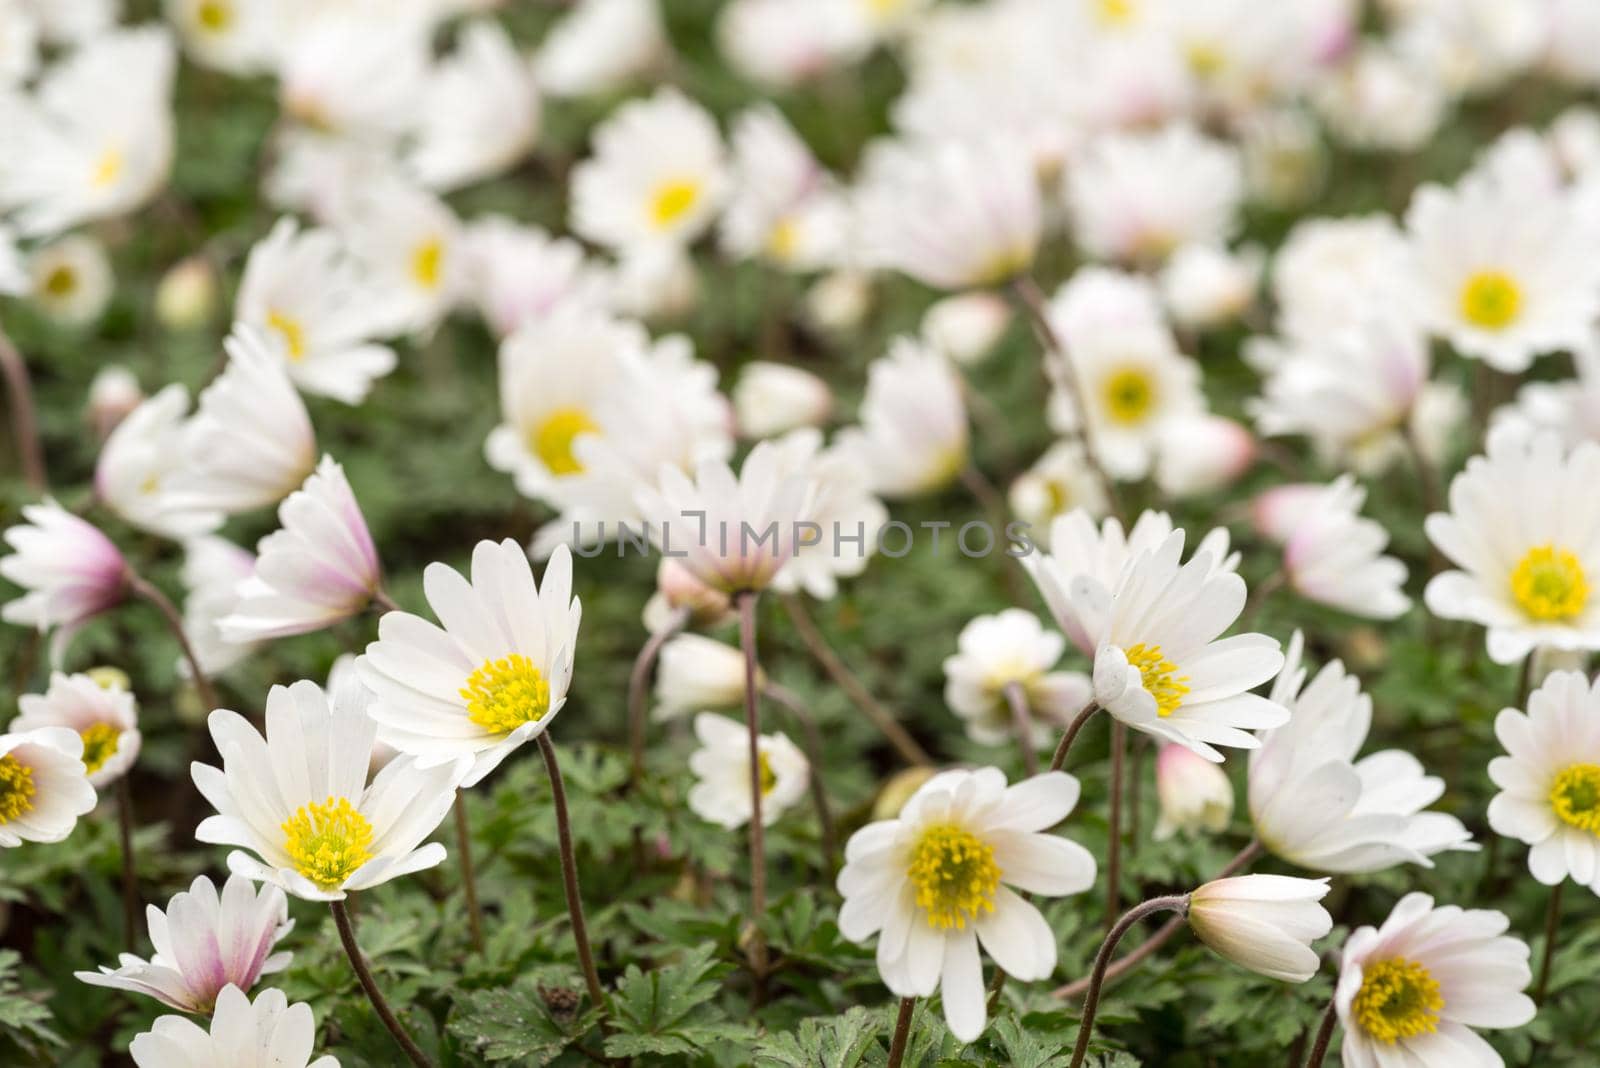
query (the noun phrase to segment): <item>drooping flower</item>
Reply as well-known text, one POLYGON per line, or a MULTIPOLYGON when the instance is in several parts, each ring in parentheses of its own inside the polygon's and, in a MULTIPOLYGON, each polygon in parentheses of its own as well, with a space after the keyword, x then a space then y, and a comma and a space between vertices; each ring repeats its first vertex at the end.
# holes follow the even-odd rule
MULTIPOLYGON (((663 645, 658 655, 653 716, 658 721, 678 718, 697 709, 733 709, 744 700, 746 687, 744 654, 738 648, 702 635, 687 633, 676 636, 663 645)), ((765 680, 758 667, 758 684, 765 680)))
POLYGON ((5 530, 4 540, 16 551, 0 560, 0 575, 27 592, 4 605, 0 613, 5 622, 34 627, 41 632, 57 629, 52 645, 52 653, 57 659, 75 633, 92 618, 122 602, 127 594, 127 565, 118 549, 99 529, 50 500, 21 509, 25 523, 5 530))
POLYGON ((195 785, 217 813, 201 822, 194 833, 201 842, 237 847, 227 857, 230 872, 274 885, 303 900, 330 901, 439 864, 447 854, 440 843, 423 844, 449 811, 469 762, 446 758, 425 769, 411 759, 393 760, 368 783, 368 769, 379 725, 358 707, 333 707, 317 684, 303 680, 288 687, 274 686, 267 697, 264 736, 237 712, 217 708, 208 719, 210 733, 223 762, 221 768, 196 762, 190 768, 195 785))
POLYGON ((424 592, 442 627, 407 612, 390 611, 379 620, 379 640, 370 644, 358 664, 362 680, 376 696, 369 710, 381 740, 427 767, 471 757, 463 786, 473 786, 517 748, 545 731, 565 704, 575 657, 581 605, 571 594, 571 556, 564 546, 554 551, 541 582, 536 582, 526 553, 510 539, 478 542, 472 555, 470 579, 443 563, 431 563, 424 572, 424 592))
POLYGON ((137 1068, 208 1068, 225 1063, 231 1068, 339 1068, 339 1061, 330 1054, 310 1060, 317 1032, 311 1007, 304 1003, 288 1004, 286 995, 278 989, 263 990, 253 1002, 236 985, 226 985, 216 999, 216 1009, 207 1030, 181 1016, 160 1016, 148 1031, 134 1037, 128 1049, 137 1068))
POLYGON ((273 952, 275 946, 293 928, 283 890, 276 886, 256 887, 248 878, 230 875, 220 894, 210 879, 203 875, 196 878, 188 890, 174 895, 164 911, 152 905, 145 908, 153 952, 148 961, 128 953, 119 955, 119 967, 74 973, 84 983, 147 995, 182 1013, 211 1014, 224 987, 231 985, 247 993, 262 976, 283 971, 293 957, 289 951, 273 952))
POLYGON ((98 790, 120 778, 131 768, 141 748, 142 736, 138 728, 137 705, 133 693, 118 680, 105 685, 93 675, 53 672, 45 694, 25 694, 18 698, 19 714, 10 726, 11 732, 23 732, 46 727, 64 727, 76 731, 82 742, 81 759, 85 767, 89 783, 98 790))
POLYGON ((1298 630, 1290 640, 1284 666, 1273 686, 1271 699, 1291 711, 1287 724, 1260 733, 1261 747, 1249 755, 1249 806, 1257 837, 1268 851, 1303 868, 1328 873, 1365 873, 1404 863, 1433 867, 1431 855, 1448 850, 1476 850, 1469 833, 1453 815, 1423 810, 1444 794, 1445 782, 1426 773, 1415 757, 1401 749, 1384 750, 1357 759, 1371 726, 1372 702, 1338 660, 1329 661, 1307 684, 1307 670, 1302 664, 1303 637, 1298 630))
POLYGON ((1182 745, 1168 743, 1161 746, 1156 759, 1156 786, 1160 812, 1153 834, 1155 840, 1162 841, 1181 831, 1219 833, 1228 827, 1234 808, 1234 791, 1226 772, 1216 764, 1196 754, 1182 745))
POLYGON ((972 1043, 982 1032, 987 1021, 986 996, 979 955, 979 943, 1012 978, 1026 982, 1047 978, 1055 969, 1057 939, 1036 906, 1017 892, 1050 897, 1081 893, 1095 882, 1094 857, 1075 842, 1047 833, 1073 810, 1080 794, 1077 779, 1056 770, 1009 786, 998 768, 941 772, 924 782, 895 818, 872 823, 851 836, 836 887, 844 898, 838 921, 841 934, 858 943, 878 935, 877 965, 885 985, 900 997, 926 997, 941 990, 947 1024, 959 1040, 972 1043))
POLYGON ((1499 1068, 1503 1058, 1473 1029, 1518 1027, 1532 1020, 1537 1008, 1522 991, 1531 980, 1528 945, 1505 933, 1510 923, 1504 914, 1493 910, 1464 910, 1456 906, 1435 907, 1432 896, 1413 892, 1400 900, 1381 927, 1363 926, 1352 933, 1344 945, 1334 1001, 1344 1033, 1342 1056, 1347 1063, 1375 1068, 1445 1068, 1468 1064, 1499 1068))
MULTIPOLYGON (((749 822, 753 810, 748 750, 749 730, 742 722, 704 711, 695 717, 694 729, 701 746, 689 757, 689 767, 697 780, 686 797, 691 810, 704 819, 732 830, 749 822)), ((805 796, 811 769, 804 755, 784 734, 774 733, 758 736, 757 746, 762 794, 762 822, 769 826, 805 796)))
POLYGON ((964 722, 968 736, 981 744, 1000 745, 1016 739, 1012 709, 1005 691, 1012 684, 1019 686, 1033 722, 1032 742, 1036 748, 1050 745, 1061 729, 1089 702, 1091 687, 1087 677, 1077 672, 1052 670, 1060 660, 1067 644, 1060 634, 1045 630, 1036 615, 1014 607, 995 615, 976 617, 964 626, 957 638, 958 652, 944 661, 946 703, 964 722))
POLYGON ((1507 753, 1490 761, 1489 776, 1500 789, 1487 809, 1493 831, 1529 844, 1529 871, 1541 884, 1556 885, 1569 877, 1600 895, 1600 715, 1600 691, 1592 688, 1583 672, 1554 672, 1529 696, 1526 714, 1512 707, 1502 710, 1495 722, 1496 735, 1507 753))
POLYGON ((1214 880, 1195 890, 1189 897, 1188 921, 1197 938, 1226 959, 1268 977, 1296 983, 1310 979, 1318 969, 1320 957, 1309 945, 1332 930, 1332 916, 1318 902, 1329 892, 1328 880, 1257 874, 1214 880))
POLYGON ((173 383, 143 402, 120 421, 103 445, 95 470, 95 494, 119 517, 140 528, 167 538, 181 539, 209 533, 221 525, 223 517, 219 512, 184 506, 182 501, 174 502, 174 477, 182 471, 182 446, 189 403, 188 392, 182 385, 173 383))
POLYGON ((67 839, 79 817, 94 809, 97 800, 96 790, 88 781, 86 768, 82 760, 83 740, 75 730, 63 727, 46 727, 0 734, 0 847, 16 847, 25 842, 54 843, 67 839))

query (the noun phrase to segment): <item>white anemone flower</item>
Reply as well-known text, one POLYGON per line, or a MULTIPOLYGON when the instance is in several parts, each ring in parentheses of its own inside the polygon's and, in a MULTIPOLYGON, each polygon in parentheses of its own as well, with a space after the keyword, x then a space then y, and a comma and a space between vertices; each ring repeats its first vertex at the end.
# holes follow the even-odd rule
POLYGON ((653 243, 688 245, 710 225, 729 184, 721 139, 710 113, 679 91, 664 87, 649 99, 630 102, 616 111, 593 135, 594 154, 575 168, 572 177, 572 229, 582 237, 615 250, 653 243))
POLYGON ((868 370, 868 382, 859 413, 861 426, 839 434, 838 445, 855 456, 868 474, 875 492, 885 497, 906 498, 934 492, 951 484, 968 463, 970 442, 966 408, 961 377, 943 356, 912 338, 896 338, 887 355, 873 362, 868 370))
POLYGON ((125 775, 131 768, 141 748, 142 736, 138 728, 137 702, 132 692, 115 679, 105 684, 91 675, 53 672, 45 694, 25 694, 18 698, 19 714, 10 726, 12 732, 22 732, 48 727, 64 727, 76 731, 82 742, 82 759, 90 785, 99 790, 125 775))
POLYGON ((789 455, 793 468, 809 477, 814 491, 808 518, 800 524, 791 558, 773 579, 773 587, 784 594, 800 590, 819 600, 830 600, 837 594, 840 579, 861 574, 878 550, 880 534, 889 519, 889 511, 873 491, 869 473, 863 470, 849 449, 837 444, 820 450, 820 434, 809 428, 801 428, 780 439, 779 444, 789 455))
POLYGON ((4 531, 4 541, 16 551, 0 560, 0 576, 25 590, 23 595, 5 604, 0 612, 4 622, 35 627, 41 633, 57 627, 51 653, 56 660, 79 629, 94 617, 121 603, 127 596, 128 565, 115 545, 99 529, 48 499, 42 503, 22 507, 23 522, 4 531))
POLYGON ((182 539, 212 532, 224 521, 221 512, 175 503, 173 487, 183 468, 183 442, 189 405, 188 390, 180 384, 171 384, 141 403, 119 422, 102 447, 95 469, 95 491, 100 500, 121 518, 139 528, 166 538, 182 539))
POLYGON ((317 1032, 313 1012, 307 1003, 288 1004, 286 994, 274 988, 259 993, 253 1003, 236 985, 226 985, 216 999, 216 1009, 207 1030, 182 1016, 160 1016, 148 1031, 135 1036, 128 1049, 137 1068, 206 1068, 225 1063, 231 1068, 339 1068, 339 1061, 331 1055, 311 1059, 317 1032))
POLYGON ((1507 754, 1491 760, 1488 773, 1499 789, 1488 808, 1489 822, 1495 832, 1530 844, 1529 869, 1537 881, 1555 886, 1569 877, 1600 895, 1600 713, 1600 694, 1581 672, 1554 672, 1529 696, 1527 713, 1510 708, 1500 711, 1494 730, 1507 754))
POLYGON ((74 973, 77 979, 88 984, 142 994, 182 1013, 211 1014, 223 989, 230 984, 247 993, 262 976, 284 971, 293 954, 273 949, 295 926, 288 916, 287 899, 280 887, 255 884, 240 875, 229 876, 220 894, 211 880, 203 875, 196 878, 187 890, 173 895, 164 911, 153 905, 145 906, 149 933, 154 951, 148 961, 129 953, 119 954, 119 967, 74 973))
POLYGON ((73 233, 33 250, 27 261, 27 296, 42 312, 57 323, 77 328, 92 323, 104 313, 116 286, 111 264, 103 243, 90 233, 73 233))
POLYGON ((1045 550, 1049 549, 1049 533, 1055 520, 1081 508, 1091 517, 1102 516, 1109 510, 1105 490, 1088 461, 1081 444, 1074 440, 1057 441, 1026 471, 1014 480, 1006 495, 1012 512, 1032 528, 1029 533, 1045 550))
POLYGON ((763 361, 752 361, 742 367, 739 379, 731 395, 740 434, 753 438, 773 437, 801 427, 822 425, 833 409, 833 393, 826 383, 815 374, 790 365, 763 361))
POLYGON ((64 727, 44 727, 0 734, 0 847, 18 847, 24 842, 55 843, 68 838, 79 817, 94 809, 97 800, 96 790, 89 782, 82 758, 83 740, 75 730, 64 727))
POLYGON ((1329 892, 1328 880, 1257 874, 1214 880, 1193 891, 1188 900, 1188 922, 1196 937, 1221 956, 1252 971, 1287 982, 1304 983, 1317 972, 1321 957, 1309 945, 1332 930, 1332 917, 1318 902, 1329 892))
POLYGON ((540 86, 553 96, 570 97, 596 95, 620 89, 665 58, 670 52, 657 0, 581 0, 552 24, 541 42, 534 64, 540 86))
POLYGON ((300 229, 292 218, 284 218, 249 253, 235 304, 235 321, 247 324, 274 340, 291 380, 306 392, 332 397, 351 405, 362 402, 376 380, 392 372, 397 362, 393 349, 371 342, 393 326, 377 313, 379 294, 336 234, 321 228, 300 229))
POLYGON ((1249 757, 1249 805, 1257 836, 1269 852, 1300 867, 1327 873, 1367 873, 1406 863, 1432 868, 1431 855, 1448 850, 1476 850, 1469 833, 1454 816, 1423 810, 1444 794, 1445 782, 1426 773, 1413 755, 1395 748, 1357 758, 1371 726, 1372 702, 1338 660, 1329 661, 1307 684, 1307 670, 1302 664, 1303 637, 1297 630, 1290 641, 1284 666, 1272 688, 1271 698, 1292 713, 1286 725, 1260 733, 1261 747, 1249 757))
POLYGON ((504 173, 532 148, 540 131, 541 107, 531 68, 502 27, 490 20, 476 20, 461 28, 455 52, 438 63, 428 79, 407 164, 419 182, 431 190, 447 191, 504 173))
POLYGON ((1279 672, 1284 659, 1276 639, 1257 633, 1220 637, 1242 612, 1246 598, 1245 584, 1237 574, 1219 570, 1209 553, 1202 551, 1180 566, 1185 534, 1180 530, 1127 563, 1112 587, 1086 575, 1073 579, 1070 598, 1094 645, 1094 699, 1121 722, 1163 740, 1182 744, 1215 762, 1224 759, 1215 744, 1253 750, 1261 744, 1248 730, 1281 726, 1290 714, 1281 704, 1248 691, 1279 672))
MULTIPOLYGON (((734 709, 742 703, 746 693, 745 657, 739 648, 699 634, 685 633, 673 637, 661 647, 658 657, 652 716, 657 722, 675 719, 697 709, 734 709)), ((765 678, 758 665, 758 687, 764 686, 765 678)))
POLYGON ((963 1042, 974 1042, 987 1024, 986 995, 979 953, 980 944, 1007 974, 1024 983, 1048 978, 1056 967, 1057 939, 1037 908, 1021 894, 1053 897, 1081 893, 1093 885, 1097 869, 1092 854, 1073 841, 1046 833, 1074 810, 1080 791, 1076 778, 1056 770, 1007 786, 1003 772, 992 768, 941 772, 924 782, 895 818, 869 824, 850 837, 836 885, 844 900, 839 915, 839 931, 851 941, 864 942, 877 934, 877 966, 885 985, 899 997, 927 997, 942 990, 945 1017, 952 1033, 963 1042))
POLYGON ((470 757, 464 786, 473 786, 516 749, 545 731, 565 704, 573 670, 581 612, 580 601, 571 595, 571 554, 562 546, 552 555, 541 583, 536 582, 526 553, 510 539, 478 542, 472 555, 470 579, 443 563, 431 563, 424 572, 424 592, 442 627, 407 612, 390 611, 379 620, 379 638, 358 661, 360 677, 375 696, 369 711, 383 742, 414 757, 423 768, 470 757))
POLYGON ((433 330, 464 296, 469 277, 463 228, 449 205, 430 192, 400 179, 380 180, 354 191, 337 223, 352 254, 365 269, 373 293, 374 313, 380 323, 424 336, 433 330))
POLYGON ((1530 982, 1529 947, 1520 939, 1506 935, 1510 920, 1494 910, 1464 910, 1456 906, 1435 907, 1432 896, 1413 892, 1400 899, 1381 927, 1364 926, 1351 933, 1343 948, 1334 1001, 1344 1033, 1341 1057, 1352 1068, 1501 1068, 1504 1060, 1474 1029, 1520 1027, 1533 1019, 1537 1006, 1522 991, 1530 982))
POLYGON ((763 105, 739 115, 731 134, 733 176, 730 196, 721 221, 722 246, 733 255, 746 258, 762 258, 782 268, 804 271, 825 267, 838 259, 845 243, 848 219, 844 198, 833 181, 780 112, 770 105, 763 105))
MULTIPOLYGON (((690 755, 688 766, 697 779, 687 794, 687 805, 701 818, 731 830, 748 824, 753 811, 749 757, 749 731, 745 724, 715 713, 702 712, 695 717, 694 729, 701 746, 690 755)), ((769 826, 805 797, 811 772, 809 763, 796 745, 781 733, 758 735, 757 750, 761 786, 763 826, 769 826)))
POLYGON ((1059 730, 1090 702, 1091 688, 1088 678, 1079 672, 1052 670, 1061 659, 1067 643, 1059 633, 1046 631, 1036 615, 1014 607, 995 615, 976 617, 964 626, 957 638, 958 652, 944 660, 945 701, 963 721, 969 738, 984 745, 1000 745, 1012 742, 1016 736, 1013 713, 1006 691, 1013 684, 1020 688, 1023 700, 1032 716, 1034 748, 1049 746, 1059 730))
POLYGON ((165 0, 164 6, 168 20, 178 32, 188 56, 200 65, 236 75, 249 75, 268 72, 275 61, 282 27, 278 20, 277 5, 256 0, 165 0))
POLYGON ((336 142, 384 143, 403 135, 413 125, 428 83, 429 29, 413 5, 352 4, 316 12, 285 38, 277 66, 280 105, 284 113, 309 130, 336 142))
POLYGON ((1364 618, 1395 619, 1409 610, 1412 601, 1402 590, 1409 571, 1399 559, 1382 554, 1390 539, 1387 530, 1375 520, 1358 515, 1367 491, 1346 474, 1317 492, 1295 518, 1285 534, 1283 564, 1289 587, 1305 598, 1364 618))
POLYGON ((358 707, 331 705, 317 684, 303 680, 289 687, 273 686, 266 701, 264 736, 240 714, 226 709, 213 710, 207 724, 222 761, 222 768, 195 762, 190 768, 196 787, 216 811, 196 828, 198 841, 236 847, 227 858, 231 873, 280 887, 296 897, 316 901, 342 901, 347 895, 439 864, 447 854, 440 843, 423 843, 448 813, 467 767, 466 760, 447 760, 424 769, 408 758, 391 762, 368 783, 368 770, 379 725, 358 707))
POLYGON ((503 339, 525 326, 531 326, 571 309, 598 310, 607 305, 611 283, 608 272, 588 259, 582 246, 569 238, 554 237, 538 227, 528 226, 497 214, 475 218, 467 227, 464 246, 467 263, 466 295, 496 336, 503 339))
POLYGON ((1432 577, 1423 595, 1429 611, 1442 618, 1467 620, 1486 626, 1488 655, 1498 663, 1517 663, 1538 646, 1572 650, 1600 648, 1600 598, 1593 596, 1593 582, 1600 578, 1600 506, 1595 506, 1592 487, 1600 483, 1600 444, 1586 441, 1567 453, 1553 433, 1527 438, 1506 426, 1490 433, 1485 456, 1473 457, 1450 484, 1449 512, 1430 515, 1424 527, 1431 541, 1457 568, 1432 577))

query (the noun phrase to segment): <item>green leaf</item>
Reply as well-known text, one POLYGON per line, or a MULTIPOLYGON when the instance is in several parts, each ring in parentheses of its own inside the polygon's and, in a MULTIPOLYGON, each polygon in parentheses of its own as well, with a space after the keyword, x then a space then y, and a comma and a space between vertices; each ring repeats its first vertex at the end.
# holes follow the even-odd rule
POLYGON ((763 1039, 756 1049, 755 1064, 790 1068, 852 1068, 861 1063, 867 1051, 875 1045, 882 1030, 881 1014, 857 1005, 842 1016, 804 1019, 800 1022, 795 1032, 776 1035, 763 1039))
POLYGON ((558 1014, 550 1005, 550 991, 532 980, 523 979, 509 987, 471 993, 457 1003, 457 1009, 447 1026, 449 1032, 488 1061, 520 1059, 524 1063, 537 1066, 549 1063, 573 1042, 594 1026, 601 1014, 599 1007, 592 1007, 580 1015, 575 1013, 558 1014))
POLYGON ((608 1038, 604 1050, 611 1056, 673 1055, 686 1054, 716 1042, 749 1040, 754 1033, 748 1025, 730 1023, 719 1007, 706 1004, 719 993, 721 977, 731 970, 731 965, 714 960, 715 944, 703 943, 686 952, 677 962, 645 973, 637 964, 628 966, 613 998, 613 1021, 619 1032, 608 1038))
POLYGON ((37 999, 23 993, 16 974, 22 958, 15 950, 0 950, 0 1039, 8 1039, 33 1056, 41 1056, 44 1046, 65 1046, 64 1040, 46 1024, 54 1019, 49 1009, 37 999))
POLYGON ((990 1030, 994 1040, 1006 1054, 1005 1062, 1013 1068, 1057 1068, 1068 1063, 1069 1059, 1063 1042, 1047 1038, 1043 1040, 1023 1025, 1016 1016, 1006 1015, 996 1020, 990 1030))

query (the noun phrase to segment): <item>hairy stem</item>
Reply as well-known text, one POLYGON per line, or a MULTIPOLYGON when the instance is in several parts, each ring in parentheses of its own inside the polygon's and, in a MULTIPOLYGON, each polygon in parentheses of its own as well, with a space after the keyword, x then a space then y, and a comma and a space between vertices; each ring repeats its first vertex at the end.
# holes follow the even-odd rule
POLYGON ((208 713, 221 705, 213 685, 202 667, 185 631, 181 615, 171 601, 159 588, 130 569, 126 581, 131 592, 155 606, 178 642, 183 655, 189 667, 192 680, 208 713))
POLYGON ((1313 1043, 1306 1060, 1306 1068, 1321 1068, 1329 1048, 1337 1022, 1336 1004, 1331 1000, 1322 1017, 1313 1043))
POLYGON ((1052 758, 1049 770, 1054 771, 1062 770, 1069 750, 1078 734, 1091 717, 1102 709, 1097 703, 1091 702, 1074 718, 1065 730, 1052 758))
POLYGON ((46 469, 38 431, 35 407, 29 374, 24 360, 7 334, 0 328, 0 377, 4 377, 10 401, 11 426, 18 458, 26 485, 37 494, 47 490, 46 469))
POLYGON ((751 815, 748 826, 751 872, 750 912, 749 922, 751 933, 750 956, 759 980, 765 969, 765 947, 758 926, 765 913, 767 892, 762 780, 759 745, 760 721, 758 672, 756 640, 758 592, 746 591, 737 595, 736 602, 739 619, 740 641, 745 663, 745 697, 744 706, 747 731, 747 755, 751 797, 751 815))
POLYGON ((1123 936, 1142 919, 1157 912, 1170 911, 1179 913, 1180 919, 1189 906, 1187 894, 1159 897, 1145 901, 1126 912, 1111 928, 1096 954, 1089 980, 1076 1044, 1069 1068, 1081 1068, 1090 1042, 1102 987, 1111 956, 1123 936))
POLYGON ((1127 728, 1120 720, 1114 720, 1111 735, 1111 763, 1109 788, 1108 845, 1106 874, 1107 882, 1107 926, 1114 923, 1119 912, 1122 824, 1122 804, 1127 728))
POLYGON ((769 683, 764 692, 789 713, 799 726, 804 737, 807 757, 810 763, 809 784, 819 823, 821 843, 827 870, 831 872, 837 864, 836 833, 830 807, 820 775, 823 757, 823 746, 821 734, 815 722, 797 695, 783 687, 769 683))
POLYGON ((343 899, 329 902, 342 945, 357 977, 376 1013, 401 1047, 410 1061, 419 1068, 433 1068, 430 1060, 407 1032, 390 1007, 378 986, 357 944, 348 909, 343 899))
POLYGON ((610 1009, 593 960, 580 892, 565 790, 555 750, 547 732, 539 733, 538 742, 552 788, 564 887, 576 948, 589 996, 592 1002, 603 1009, 610 1009))
POLYGON ((1537 1005, 1542 1005, 1546 996, 1552 963, 1555 951, 1561 914, 1563 880, 1551 890, 1548 905, 1545 928, 1545 941, 1539 974, 1533 995, 1533 999, 1537 1005))
POLYGON ((888 1060, 888 1068, 900 1068, 908 1042, 910 1026, 915 1006, 915 999, 909 997, 901 999, 888 1060))

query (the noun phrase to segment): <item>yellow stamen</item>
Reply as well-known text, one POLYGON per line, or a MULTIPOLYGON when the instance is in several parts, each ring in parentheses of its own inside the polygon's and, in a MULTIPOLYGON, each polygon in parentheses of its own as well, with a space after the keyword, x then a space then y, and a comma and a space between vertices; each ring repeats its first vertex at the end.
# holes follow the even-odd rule
POLYGON ((307 352, 305 331, 298 319, 274 309, 267 313, 267 324, 282 336, 285 342, 289 359, 294 362, 298 362, 304 358, 307 352))
POLYGON ((1584 611, 1590 591, 1585 572, 1577 557, 1569 551, 1547 544, 1530 549, 1513 571, 1510 579, 1513 596, 1518 605, 1533 619, 1543 621, 1568 620, 1584 611))
POLYGON ((1600 836, 1600 765, 1583 763, 1568 766, 1558 773, 1550 789, 1549 799, 1556 816, 1566 824, 1600 836))
POLYGON ((1127 426, 1138 424, 1147 416, 1154 405, 1156 397, 1155 385, 1151 377, 1143 368, 1131 366, 1116 371, 1105 379, 1102 388, 1102 394, 1110 419, 1115 423, 1127 426))
POLYGON ((1140 671, 1143 688, 1156 699, 1159 717, 1168 717, 1181 706, 1182 698, 1190 692, 1188 676, 1173 677, 1178 666, 1166 659, 1160 645, 1147 646, 1141 642, 1125 650, 1125 655, 1129 663, 1140 671))
POLYGON ((471 675, 459 693, 466 700, 468 719, 494 734, 508 733, 525 723, 539 720, 548 712, 550 703, 549 685, 543 674, 525 655, 513 654, 498 660, 487 661, 471 675))
POLYGON ((196 19, 199 26, 209 32, 216 33, 224 32, 233 24, 233 11, 230 5, 222 0, 203 0, 196 9, 196 19))
POLYGON ((925 912, 928 926, 941 930, 955 929, 964 930, 970 920, 976 920, 982 912, 994 912, 994 899, 1002 873, 994 860, 992 847, 965 829, 954 824, 943 823, 926 826, 912 849, 908 874, 917 891, 917 903, 925 912))
POLYGON ((1186 51, 1186 57, 1190 70, 1201 79, 1218 75, 1226 65, 1226 53, 1217 45, 1205 42, 1196 42, 1189 45, 1186 51))
POLYGON ((1125 26, 1133 21, 1137 13, 1134 0, 1097 0, 1095 11, 1097 19, 1103 26, 1125 26))
POLYGON ((285 851, 298 871, 322 890, 339 888, 355 871, 373 858, 369 850, 373 835, 371 824, 345 797, 330 795, 326 801, 303 805, 281 827, 285 840, 285 851))
POLYGON ((444 249, 442 241, 437 238, 429 238, 418 245, 412 252, 410 267, 412 278, 419 286, 430 290, 436 288, 441 280, 444 249))
POLYGON ((799 241, 799 226, 793 219, 785 218, 774 224, 768 235, 766 249, 768 256, 779 263, 789 263, 797 252, 799 241))
POLYGON ((580 435, 597 433, 600 429, 584 409, 574 406, 567 406, 550 411, 527 435, 527 445, 551 473, 558 476, 572 475, 583 472, 583 465, 574 455, 574 442, 580 435))
POLYGON ((80 732, 83 743, 82 760, 89 774, 95 773, 118 751, 120 732, 118 728, 112 724, 103 722, 94 724, 80 732))
POLYGON ((45 276, 42 287, 47 295, 57 298, 64 298, 75 292, 78 286, 77 272, 70 266, 64 264, 52 268, 45 276))
POLYGON ((771 765, 769 757, 765 751, 760 751, 758 755, 758 761, 761 793, 764 797, 771 793, 777 784, 778 778, 771 765))
POLYGON ((122 172, 125 164, 123 154, 115 148, 106 150, 97 161, 91 177, 91 187, 98 189, 114 183, 122 172))
POLYGON ((1513 323, 1518 317, 1522 307, 1522 291, 1516 280, 1504 272, 1493 270, 1482 270, 1471 275, 1463 286, 1460 297, 1461 313, 1466 320, 1476 326, 1489 330, 1501 330, 1513 323))
POLYGON ((1439 985, 1424 966, 1416 962, 1397 957, 1363 965, 1363 983, 1352 1003, 1352 1013, 1364 1031, 1371 1037, 1391 1045, 1400 1039, 1436 1032, 1439 1013, 1444 1004, 1439 985))
POLYGON ((650 218, 654 227, 663 230, 669 228, 694 208, 701 195, 701 183, 695 180, 677 179, 664 182, 656 189, 650 209, 650 218))
POLYGON ((23 764, 13 756, 8 754, 0 759, 0 825, 7 824, 33 810, 33 798, 36 792, 31 767, 23 764))

